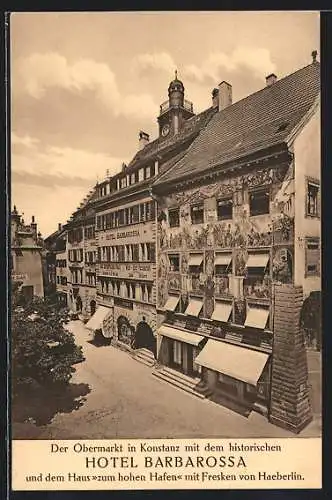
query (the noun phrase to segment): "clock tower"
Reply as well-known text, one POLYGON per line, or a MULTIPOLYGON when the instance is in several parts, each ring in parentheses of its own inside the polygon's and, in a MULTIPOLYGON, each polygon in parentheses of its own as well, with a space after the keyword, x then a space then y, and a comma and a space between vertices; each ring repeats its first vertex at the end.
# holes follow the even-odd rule
POLYGON ((158 118, 159 128, 159 136, 167 138, 166 137, 177 134, 181 129, 185 121, 195 115, 193 111, 193 104, 190 102, 184 99, 184 85, 177 77, 177 71, 175 71, 175 79, 170 84, 168 88, 168 93, 169 99, 160 105, 160 114, 158 118))

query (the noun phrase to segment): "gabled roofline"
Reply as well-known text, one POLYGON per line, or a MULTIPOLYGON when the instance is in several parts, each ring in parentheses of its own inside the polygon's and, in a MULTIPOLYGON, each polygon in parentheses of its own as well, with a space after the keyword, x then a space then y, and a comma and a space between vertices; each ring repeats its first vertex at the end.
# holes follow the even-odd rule
POLYGON ((299 134, 310 120, 320 106, 320 94, 318 94, 314 101, 312 105, 307 112, 302 118, 289 133, 285 140, 286 144, 287 144, 289 148, 293 143, 299 134))

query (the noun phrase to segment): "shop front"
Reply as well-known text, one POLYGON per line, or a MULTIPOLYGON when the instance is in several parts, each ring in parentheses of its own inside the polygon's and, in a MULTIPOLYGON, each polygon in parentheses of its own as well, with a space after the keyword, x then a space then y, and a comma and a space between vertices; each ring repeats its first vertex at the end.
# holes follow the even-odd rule
POLYGON ((202 371, 202 379, 213 395, 213 399, 224 401, 228 399, 240 407, 251 409, 257 409, 264 413, 267 410, 269 402, 269 387, 270 371, 269 354, 261 351, 251 349, 212 339, 209 339, 202 350, 195 359, 195 363, 201 367, 202 371))
POLYGON ((200 376, 201 370, 201 366, 196 363, 195 360, 199 353, 205 340, 205 337, 195 333, 189 332, 167 325, 162 325, 158 331, 158 335, 160 336, 158 358, 159 363, 179 371, 189 376, 194 377, 200 376))

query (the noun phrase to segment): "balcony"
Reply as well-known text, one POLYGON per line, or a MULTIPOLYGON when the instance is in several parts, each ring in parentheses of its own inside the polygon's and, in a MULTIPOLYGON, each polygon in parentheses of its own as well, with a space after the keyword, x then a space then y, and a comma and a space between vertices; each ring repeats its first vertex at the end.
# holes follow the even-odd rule
POLYGON ((84 264, 84 261, 69 261, 68 266, 69 268, 73 267, 78 268, 83 268, 84 264))
MULTIPOLYGON (((166 112, 170 109, 170 105, 168 100, 167 100, 160 105, 160 115, 166 112)), ((193 103, 185 99, 182 108, 192 113, 193 113, 193 103)))

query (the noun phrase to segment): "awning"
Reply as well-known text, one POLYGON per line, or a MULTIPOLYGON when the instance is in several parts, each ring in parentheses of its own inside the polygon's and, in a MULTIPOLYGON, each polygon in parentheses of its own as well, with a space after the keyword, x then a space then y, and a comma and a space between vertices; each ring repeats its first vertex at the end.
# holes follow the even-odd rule
POLYGON ((202 350, 194 360, 196 364, 200 365, 246 383, 256 386, 268 359, 269 355, 264 353, 233 345, 224 342, 212 340, 208 341, 202 350))
POLYGON ((204 303, 200 300, 195 299, 191 299, 185 311, 185 314, 188 315, 194 316, 198 316, 202 308, 203 304, 204 303))
POLYGON ((212 320, 222 321, 223 322, 227 322, 229 319, 232 309, 232 303, 224 302, 216 302, 215 307, 215 308, 211 317, 212 320))
POLYGON ((161 326, 158 330, 158 334, 175 340, 180 341, 196 346, 204 339, 204 337, 195 333, 187 332, 168 326, 161 326))
POLYGON ((264 308, 252 307, 248 307, 248 311, 244 326, 247 326, 256 328, 265 329, 269 314, 269 309, 264 308))
POLYGON ((217 265, 228 266, 230 263, 232 259, 232 254, 228 253, 217 253, 215 259, 215 265, 217 265))
POLYGON ((202 264, 203 258, 203 254, 194 254, 190 256, 188 264, 190 266, 199 266, 202 264))
POLYGON ((269 260, 269 254, 267 253, 251 253, 253 254, 249 254, 248 260, 246 264, 246 267, 251 267, 266 268, 267 265, 269 260))
POLYGON ((101 329, 102 328, 102 324, 107 315, 112 311, 108 308, 103 306, 99 306, 94 314, 86 324, 86 328, 93 330, 101 329))
POLYGON ((180 297, 178 296, 169 296, 169 297, 164 307, 166 310, 170 311, 174 311, 176 308, 178 304, 180 297))

